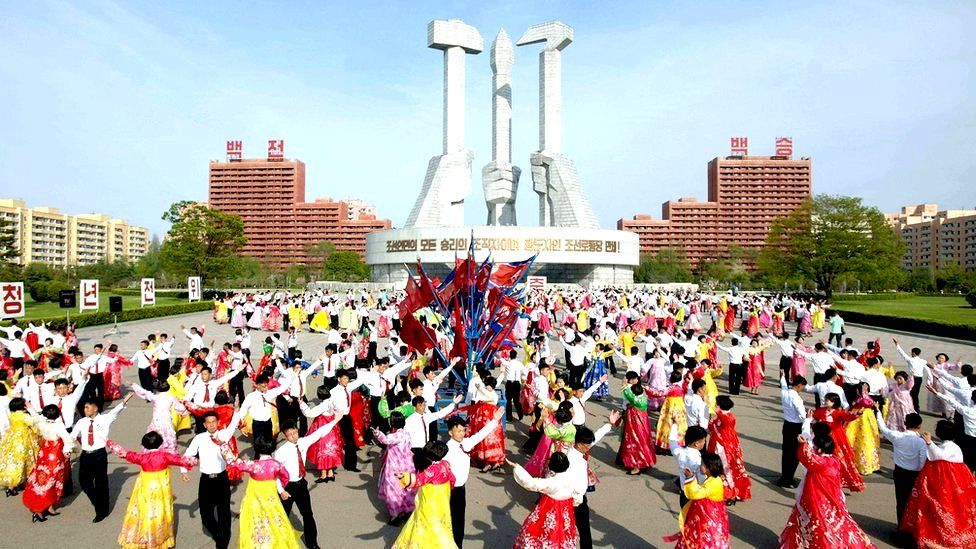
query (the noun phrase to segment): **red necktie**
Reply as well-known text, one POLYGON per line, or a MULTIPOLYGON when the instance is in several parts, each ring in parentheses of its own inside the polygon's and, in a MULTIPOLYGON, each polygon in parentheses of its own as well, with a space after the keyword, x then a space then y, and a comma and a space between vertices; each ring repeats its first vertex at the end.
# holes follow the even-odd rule
POLYGON ((39 403, 41 408, 44 408, 45 404, 44 403, 42 387, 41 385, 38 385, 38 395, 39 403))
POLYGON ((344 387, 344 392, 346 393, 347 399, 347 406, 351 411, 351 395, 348 390, 348 389, 344 387))
POLYGON ((421 415, 421 423, 423 427, 423 430, 425 446, 429 441, 429 427, 427 423, 423 418, 421 415))
POLYGON ((300 478, 305 478, 306 474, 306 469, 301 451, 298 445, 295 445, 298 461, 299 472, 300 478))
POLYGON ((206 403, 210 401, 210 390, 208 382, 205 386, 204 403, 206 403))
POLYGON ((304 386, 301 377, 298 378, 299 384, 299 393, 298 398, 300 398, 305 395, 304 394, 304 386))
POLYGON ((87 442, 89 446, 93 446, 95 442, 94 435, 94 420, 90 418, 88 433, 87 442))

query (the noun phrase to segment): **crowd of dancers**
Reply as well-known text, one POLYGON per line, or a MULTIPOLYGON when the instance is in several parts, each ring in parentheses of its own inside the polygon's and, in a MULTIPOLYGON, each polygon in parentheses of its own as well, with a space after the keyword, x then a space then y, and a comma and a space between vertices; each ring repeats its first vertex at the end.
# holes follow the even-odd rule
POLYGON ((687 548, 721 548, 730 546, 729 507, 751 499, 751 479, 739 440, 735 401, 760 395, 767 373, 766 350, 779 349, 778 374, 783 417, 781 475, 775 484, 797 495, 778 541, 780 547, 874 547, 847 509, 845 495, 864 491, 864 478, 879 471, 881 438, 893 444, 897 529, 920 547, 976 547, 976 379, 971 365, 878 339, 858 345, 845 335, 844 320, 825 303, 782 295, 750 296, 606 288, 598 290, 553 289, 529 293, 511 336, 515 343, 490 364, 474 364, 469 380, 463 360, 442 361, 451 351, 444 319, 428 308, 412 313, 423 328, 432 332, 442 352, 419 352, 400 341, 402 292, 229 294, 214 301, 213 321, 234 328, 234 340, 207 343, 205 326, 182 327, 173 334, 148 334, 131 357, 121 355, 114 342, 94 343, 87 354, 71 329, 12 325, 0 339, 0 484, 9 496, 19 496, 36 524, 54 518, 76 475, 99 524, 109 516, 108 453, 139 467, 117 540, 125 548, 171 548, 175 543, 171 468, 178 467, 183 481, 197 468, 201 525, 219 549, 232 539, 231 485, 248 479, 237 522, 240 547, 319 547, 319 537, 308 485, 332 483, 341 470, 359 472, 359 448, 375 445, 383 454, 373 486, 400 532, 393 547, 461 547, 465 537, 466 485, 473 466, 483 474, 511 474, 517 485, 540 496, 516 536, 514 547, 591 548, 588 495, 598 486, 589 451, 613 431, 620 433, 616 464, 630 476, 656 468, 660 456, 673 455, 680 513, 670 543, 687 548), (125 448, 111 438, 112 425, 134 397, 150 402, 152 413, 140 448, 125 448), (528 422, 529 434, 517 449, 505 447, 515 422, 528 422), (303 330, 327 335, 324 350, 300 345, 303 330), (599 399, 612 409, 597 425, 586 405, 599 399), (923 426, 921 398, 935 419, 934 436, 923 426), (295 531, 289 515, 295 506, 301 516, 302 532, 295 531), (193 433, 181 451, 178 435, 193 433), (251 449, 240 452, 237 439, 248 442, 251 449), (559 356, 550 348, 557 340, 564 352, 559 356), (804 393, 813 393, 814 407, 807 406, 804 393), (715 380, 726 377, 724 392, 715 380))

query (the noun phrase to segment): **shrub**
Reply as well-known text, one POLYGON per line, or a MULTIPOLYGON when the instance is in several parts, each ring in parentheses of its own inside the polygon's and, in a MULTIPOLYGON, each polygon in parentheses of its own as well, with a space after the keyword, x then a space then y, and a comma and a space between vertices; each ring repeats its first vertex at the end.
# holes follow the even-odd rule
POLYGON ((59 299, 59 294, 61 290, 73 289, 73 287, 66 282, 55 280, 38 281, 31 285, 29 292, 30 296, 34 301, 39 303, 44 302, 57 302, 59 299))
MULTIPOLYGON (((118 321, 122 322, 185 314, 212 310, 213 306, 212 302, 204 301, 191 303, 143 308, 124 311, 118 314, 118 321)), ((109 312, 95 312, 73 315, 70 319, 77 328, 100 325, 112 324, 114 321, 113 314, 109 312)), ((29 322, 36 324, 46 321, 50 329, 58 329, 65 326, 65 317, 35 318, 18 319, 18 324, 25 325, 29 322)), ((2 323, 6 325, 10 323, 2 323)))
POLYGON ((970 306, 976 308, 976 290, 973 290, 966 294, 966 300, 970 306))

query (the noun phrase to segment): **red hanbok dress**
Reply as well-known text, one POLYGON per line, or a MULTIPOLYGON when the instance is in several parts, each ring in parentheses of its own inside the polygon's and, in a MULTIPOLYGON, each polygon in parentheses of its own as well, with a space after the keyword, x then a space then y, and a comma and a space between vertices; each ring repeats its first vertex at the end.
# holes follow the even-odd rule
POLYGON ((651 438, 649 419, 647 412, 647 394, 634 395, 629 386, 622 393, 628 404, 624 419, 624 425, 622 431, 622 438, 617 458, 618 463, 629 469, 643 469, 653 467, 657 461, 651 438))
POLYGON ((779 549, 840 549, 874 548, 875 546, 857 524, 848 512, 841 488, 841 465, 838 459, 831 455, 820 455, 815 452, 811 443, 803 441, 798 450, 798 460, 807 469, 798 499, 784 529, 779 538, 779 549))
MULTIPOLYGON (((310 446, 307 452, 307 461, 320 471, 333 470, 343 464, 343 439, 339 429, 334 428, 321 438, 310 446)), ((334 412, 326 412, 315 417, 309 426, 308 432, 314 432, 320 427, 334 420, 334 412)))
MULTIPOLYGON (((469 455, 475 466, 481 468, 492 465, 503 464, 505 460, 505 435, 501 422, 497 422, 496 427, 489 432, 486 438, 472 448, 469 455)), ((478 432, 494 419, 494 414, 498 408, 496 404, 485 401, 473 403, 468 409, 468 418, 469 422, 468 431, 469 436, 473 435, 478 432)))
POLYGON ((725 483, 732 493, 733 498, 739 500, 747 500, 751 498, 751 481, 748 475, 742 455, 740 442, 736 430, 736 418, 732 413, 716 408, 715 412, 716 416, 709 424, 708 451, 718 454, 722 459, 725 470, 725 483))
POLYGON ((756 312, 752 312, 749 316, 747 324, 746 335, 751 338, 758 334, 760 328, 759 317, 756 312))
POLYGON ((847 436, 846 425, 857 418, 857 415, 843 410, 830 410, 823 407, 816 409, 813 414, 813 420, 826 423, 830 426, 831 437, 835 444, 834 455, 840 463, 843 487, 853 492, 860 492, 864 490, 864 482, 856 467, 854 453, 847 436))
POLYGON ((729 305, 726 311, 724 319, 724 324, 725 332, 730 333, 735 329, 736 310, 734 306, 729 305))
POLYGON ((25 489, 22 495, 22 502, 32 513, 40 514, 59 502, 62 496, 69 465, 69 461, 65 451, 66 440, 71 446, 70 437, 60 420, 44 420, 36 426, 42 435, 38 453, 34 467, 28 475, 25 489))
POLYGON ((350 412, 349 413, 353 428, 354 442, 358 448, 365 446, 364 432, 370 422, 370 408, 368 399, 362 391, 355 391, 351 396, 350 412))
POLYGON ((710 476, 700 486, 695 477, 681 488, 690 501, 682 508, 679 518, 679 533, 663 538, 667 542, 674 542, 677 549, 728 549, 730 535, 728 513, 725 504, 725 488, 722 480, 710 476))
POLYGON ((929 446, 928 459, 919 474, 904 513, 900 530, 912 534, 919 549, 964 548, 976 547, 976 482, 972 473, 962 460, 962 452, 954 442, 946 442, 941 448, 929 446))
POLYGON ((114 359, 107 368, 106 375, 104 376, 105 384, 104 392, 106 400, 116 400, 121 398, 121 391, 123 372, 122 368, 126 368, 132 365, 131 361, 120 354, 108 352, 106 354, 109 358, 114 359))
POLYGON ((529 549, 576 549, 579 541, 575 520, 572 492, 573 481, 566 477, 566 472, 544 478, 534 478, 522 467, 516 465, 513 474, 518 484, 531 491, 539 492, 541 496, 532 511, 523 523, 512 548, 529 549))

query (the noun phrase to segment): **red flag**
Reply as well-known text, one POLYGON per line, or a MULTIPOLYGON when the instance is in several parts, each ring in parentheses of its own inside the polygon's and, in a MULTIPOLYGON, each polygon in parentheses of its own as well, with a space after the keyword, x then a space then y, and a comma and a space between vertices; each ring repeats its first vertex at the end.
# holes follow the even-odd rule
POLYGON ((491 264, 486 261, 478 269, 476 277, 476 289, 480 292, 484 292, 487 290, 491 272, 491 264))
POLYGON ((473 260, 467 259, 456 259, 454 274, 453 278, 447 277, 452 280, 442 289, 438 292, 441 302, 445 304, 449 303, 460 291, 467 288, 469 272, 472 268, 473 260))
POLYGON ((452 358, 459 357, 466 361, 468 354, 468 343, 465 337, 465 328, 459 306, 452 313, 453 320, 454 338, 453 344, 448 358, 452 358))
POLYGON ((430 328, 425 328, 412 314, 401 315, 401 327, 400 336, 401 340, 421 353, 425 352, 434 347, 434 334, 430 328))
POLYGON ((405 289, 406 293, 406 297, 400 304, 400 315, 405 316, 409 315, 419 309, 428 305, 433 299, 433 293, 430 287, 429 283, 418 285, 414 277, 409 275, 405 289))
POLYGON ((498 265, 493 273, 491 274, 490 281, 493 285, 506 287, 510 287, 518 282, 531 263, 530 260, 516 263, 507 263, 498 265))

